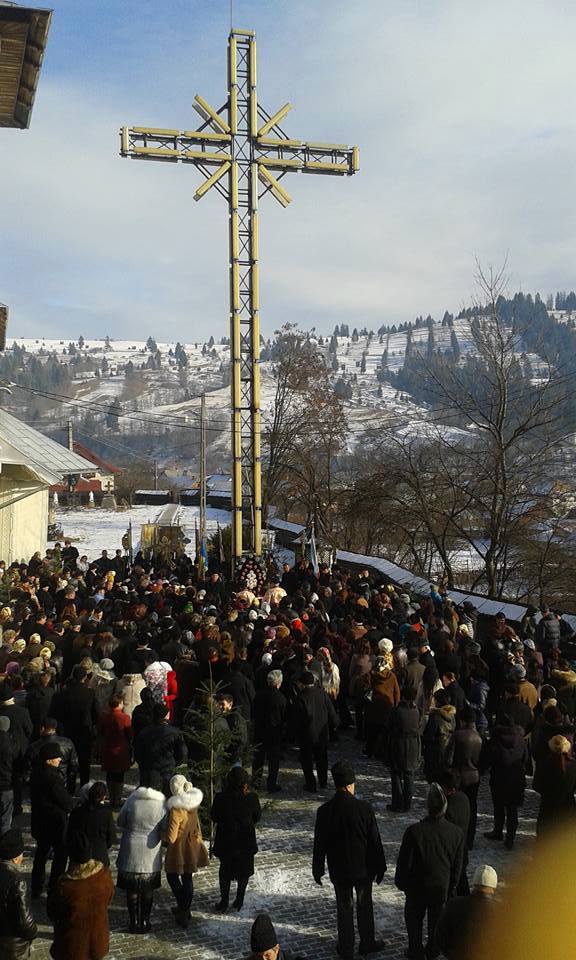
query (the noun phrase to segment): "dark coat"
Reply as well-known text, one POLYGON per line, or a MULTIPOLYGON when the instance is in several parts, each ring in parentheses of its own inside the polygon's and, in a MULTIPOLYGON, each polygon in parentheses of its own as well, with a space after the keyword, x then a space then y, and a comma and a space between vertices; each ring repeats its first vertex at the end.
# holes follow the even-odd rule
POLYGON ((25 706, 29 713, 32 722, 34 735, 38 735, 42 722, 51 715, 50 712, 51 705, 54 694, 54 689, 48 686, 33 685, 26 696, 25 706))
POLYGON ((25 876, 16 865, 5 861, 0 861, 0 957, 4 960, 25 960, 29 957, 30 943, 37 935, 37 927, 32 916, 27 898, 27 886, 25 876))
POLYGON ((463 787, 479 783, 480 776, 479 769, 480 758, 482 749, 482 739, 475 729, 467 727, 455 730, 452 740, 452 768, 460 775, 460 782, 463 787))
POLYGON ((48 912, 54 923, 54 940, 49 952, 54 960, 103 960, 109 950, 109 934, 108 909, 114 894, 114 883, 109 869, 96 861, 90 859, 87 863, 71 869, 60 877, 48 901, 48 912))
POLYGON ((319 880, 324 875, 326 858, 328 863, 328 873, 333 883, 352 883, 374 881, 380 882, 386 870, 386 862, 381 840, 373 809, 368 802, 357 798, 346 791, 338 790, 332 799, 320 807, 317 812, 315 828, 312 871, 315 879, 319 880))
POLYGON ((455 730, 455 720, 456 710, 453 705, 449 704, 438 708, 432 708, 426 727, 423 734, 422 742, 424 758, 424 770, 426 778, 429 782, 437 781, 443 772, 451 766, 451 754, 452 736, 455 730))
POLYGON ((544 828, 557 826, 569 818, 573 829, 576 817, 576 808, 574 796, 576 788, 576 761, 568 758, 562 758, 554 754, 549 749, 547 757, 539 762, 536 768, 533 784, 533 789, 540 794, 540 804, 537 823, 537 832, 541 833, 544 828))
POLYGON ((32 722, 29 714, 26 708, 17 704, 9 704, 5 703, 0 708, 0 715, 9 718, 10 722, 9 734, 15 746, 15 760, 19 761, 24 758, 32 732, 32 722))
POLYGON ((295 718, 296 732, 298 740, 308 745, 316 746, 324 743, 328 743, 330 722, 336 727, 338 723, 338 718, 331 700, 321 688, 316 686, 308 686, 302 690, 295 704, 295 718))
POLYGON ((548 613, 541 619, 536 628, 536 646, 539 651, 546 653, 552 649, 560 646, 561 634, 560 624, 556 616, 552 613, 548 613))
POLYGON ((28 748, 25 758, 25 769, 31 774, 32 770, 39 764, 39 755, 42 748, 46 743, 51 743, 55 742, 59 744, 62 756, 61 765, 57 768, 59 774, 66 784, 72 784, 76 779, 78 772, 78 759, 75 746, 69 738, 54 735, 43 736, 38 739, 33 741, 28 748))
POLYGON ((61 843, 65 834, 67 816, 72 809, 74 804, 73 798, 66 789, 62 778, 55 767, 46 764, 33 770, 30 783, 31 811, 31 834, 37 840, 46 838, 52 840, 56 843, 61 843))
POLYGON ((66 839, 68 846, 72 846, 73 838, 79 833, 85 834, 90 842, 90 857, 104 864, 104 866, 109 866, 109 850, 117 841, 117 835, 111 808, 108 804, 93 803, 87 801, 72 809, 67 823, 66 839))
POLYGON ((458 713, 466 704, 466 696, 464 691, 457 681, 454 681, 444 688, 446 693, 449 696, 450 702, 456 709, 458 713))
POLYGON ((233 697, 234 707, 240 712, 248 724, 250 722, 255 691, 253 682, 245 674, 238 670, 232 670, 225 684, 225 689, 230 692, 233 697))
POLYGON ((164 780, 172 776, 176 767, 185 762, 187 758, 187 750, 183 735, 181 731, 165 722, 153 724, 144 728, 137 737, 134 744, 134 758, 141 770, 149 771, 156 770, 164 780))
POLYGON ((0 792, 7 791, 12 789, 12 784, 13 766, 16 749, 15 745, 8 732, 0 731, 0 792))
POLYGON ((420 712, 414 703, 402 700, 392 712, 390 716, 388 731, 389 737, 389 764, 391 769, 399 772, 414 771, 418 768, 421 757, 421 748, 419 731, 420 723, 420 712))
POLYGON ((490 769, 490 786, 494 801, 506 805, 521 806, 523 802, 526 782, 525 774, 528 757, 528 753, 523 731, 520 727, 495 726, 492 732, 491 738, 486 747, 487 762, 490 769))
POLYGON ((256 694, 253 703, 254 739, 255 744, 262 744, 269 748, 281 746, 286 721, 287 705, 286 697, 279 690, 268 686, 256 694))
POLYGON ((133 710, 131 720, 134 740, 143 729, 153 723, 153 701, 138 703, 133 710))
POLYGON ((474 891, 470 896, 455 897, 448 901, 438 921, 435 931, 435 947, 449 960, 470 960, 476 953, 478 942, 478 930, 485 930, 494 905, 492 898, 474 891))
POLYGON ((496 716, 496 722, 498 723, 504 715, 508 715, 513 721, 514 725, 522 728, 524 734, 530 733, 533 726, 534 720, 532 711, 528 705, 516 697, 504 701, 498 708, 496 716))
POLYGON ((410 895, 419 894, 447 897, 450 890, 455 887, 460 877, 462 866, 465 840, 461 829, 443 818, 427 818, 407 828, 403 837, 397 861, 395 883, 399 889, 410 895))
POLYGON ((225 790, 215 796, 211 811, 211 819, 217 825, 213 849, 214 854, 219 860, 230 878, 235 879, 252 876, 254 870, 254 855, 258 852, 255 827, 261 816, 261 809, 258 797, 255 793, 245 793, 235 790, 225 790))
POLYGON ((535 727, 532 742, 532 751, 536 767, 549 756, 550 750, 548 744, 550 739, 557 735, 562 735, 573 744, 574 742, 574 727, 570 724, 564 723, 552 724, 545 720, 542 715, 535 727))
POLYGON ((402 699, 409 701, 415 701, 419 686, 426 668, 425 665, 417 661, 409 661, 405 670, 404 682, 402 688, 402 699))
POLYGON ((471 812, 470 802, 467 796, 461 791, 457 791, 447 797, 447 803, 446 820, 460 828, 464 836, 467 837, 470 820, 471 812))
POLYGON ((55 695, 52 702, 52 711, 54 716, 61 724, 64 734, 68 737, 77 745, 91 742, 95 731, 95 726, 97 719, 97 708, 94 690, 82 683, 75 683, 67 686, 55 695))

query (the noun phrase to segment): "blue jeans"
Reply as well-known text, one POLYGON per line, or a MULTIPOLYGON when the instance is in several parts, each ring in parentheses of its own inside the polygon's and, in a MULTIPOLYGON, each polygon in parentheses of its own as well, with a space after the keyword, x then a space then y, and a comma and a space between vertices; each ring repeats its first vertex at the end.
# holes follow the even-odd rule
POLYGON ((0 834, 3 834, 11 828, 12 822, 14 802, 14 795, 12 790, 0 791, 0 834))
POLYGON ((178 874, 176 873, 167 873, 167 881, 176 900, 179 910, 189 910, 193 899, 193 881, 191 873, 178 874))

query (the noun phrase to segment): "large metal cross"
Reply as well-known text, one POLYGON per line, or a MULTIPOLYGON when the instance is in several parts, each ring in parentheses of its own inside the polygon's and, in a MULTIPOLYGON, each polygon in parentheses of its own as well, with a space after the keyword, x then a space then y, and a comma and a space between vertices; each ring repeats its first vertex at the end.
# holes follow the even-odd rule
POLYGON ((292 200, 280 182, 288 172, 340 175, 352 175, 359 170, 359 148, 336 144, 304 142, 288 138, 279 125, 292 107, 288 102, 271 116, 258 102, 256 86, 256 40, 254 31, 232 29, 228 43, 228 100, 217 111, 200 96, 196 96, 194 106, 204 121, 199 130, 187 131, 142 127, 122 127, 121 132, 121 155, 135 159, 189 163, 198 168, 205 178, 193 197, 198 201, 213 187, 227 200, 229 209, 231 400, 232 414, 232 529, 233 563, 237 563, 243 554, 243 517, 247 520, 252 532, 250 547, 257 556, 261 554, 261 453, 259 271, 258 199, 269 193, 285 208, 292 200))

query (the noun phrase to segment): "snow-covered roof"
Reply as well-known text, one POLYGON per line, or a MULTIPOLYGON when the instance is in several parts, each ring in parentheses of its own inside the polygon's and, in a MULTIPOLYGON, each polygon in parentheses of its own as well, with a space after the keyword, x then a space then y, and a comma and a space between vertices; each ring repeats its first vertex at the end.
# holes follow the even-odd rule
POLYGON ((94 464, 41 433, 26 423, 14 417, 5 410, 0 408, 0 463, 26 465, 53 483, 67 475, 88 472, 93 473, 95 468, 94 464))

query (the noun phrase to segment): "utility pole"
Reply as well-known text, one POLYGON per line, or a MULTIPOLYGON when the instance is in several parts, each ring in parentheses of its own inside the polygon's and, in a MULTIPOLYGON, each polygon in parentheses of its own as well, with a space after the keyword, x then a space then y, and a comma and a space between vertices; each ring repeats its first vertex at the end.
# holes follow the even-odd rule
POLYGON ((72 420, 68 418, 67 425, 67 441, 68 449, 73 452, 73 429, 72 420))
POLYGON ((206 530, 206 412, 205 393, 203 392, 201 396, 200 417, 200 520, 199 524, 200 544, 201 551, 204 547, 206 530))
POLYGON ((158 489, 158 464, 157 460, 154 460, 154 490, 157 491, 158 489))
POLYGON ((290 138, 280 125, 292 107, 287 103, 271 115, 258 100, 256 84, 257 76, 256 37, 253 31, 232 28, 228 44, 228 88, 226 101, 216 110, 198 94, 193 105, 203 121, 199 130, 185 130, 142 127, 121 127, 121 156, 135 159, 192 165, 198 169, 205 179, 193 198, 198 201, 212 188, 224 198, 228 205, 231 363, 232 547, 233 566, 241 561, 245 545, 243 539, 243 519, 250 522, 251 536, 246 546, 258 556, 261 552, 261 443, 259 249, 259 200, 268 194, 285 208, 292 200, 280 181, 287 175, 295 173, 344 176, 355 174, 359 168, 358 147, 322 142, 307 142, 290 138))

